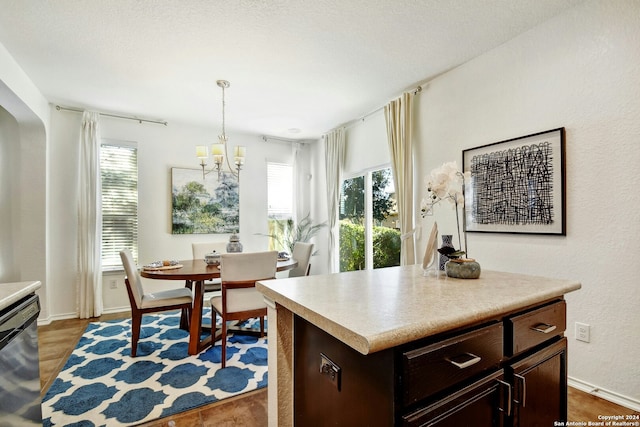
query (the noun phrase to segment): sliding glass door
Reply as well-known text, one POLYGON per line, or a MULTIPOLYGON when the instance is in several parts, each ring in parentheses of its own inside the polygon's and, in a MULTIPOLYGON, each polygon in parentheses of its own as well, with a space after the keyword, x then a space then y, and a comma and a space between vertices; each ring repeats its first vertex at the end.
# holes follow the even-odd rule
POLYGON ((341 187, 340 204, 340 229, 339 233, 340 257, 340 271, 350 271, 386 267, 400 265, 400 233, 398 227, 392 174, 390 168, 386 168, 367 172, 344 180, 341 187))

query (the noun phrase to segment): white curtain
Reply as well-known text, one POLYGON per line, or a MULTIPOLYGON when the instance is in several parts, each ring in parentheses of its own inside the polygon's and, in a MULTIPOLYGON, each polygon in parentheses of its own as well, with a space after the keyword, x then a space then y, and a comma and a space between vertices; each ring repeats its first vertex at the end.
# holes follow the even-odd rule
POLYGON ((414 214, 413 187, 414 178, 413 171, 412 112, 412 94, 404 93, 401 97, 391 102, 384 108, 390 154, 394 179, 401 235, 401 265, 408 265, 415 264, 414 214))
POLYGON ((327 196, 327 202, 329 233, 329 272, 337 272, 336 246, 335 241, 336 231, 336 227, 338 220, 338 212, 340 192, 341 176, 344 161, 345 145, 344 129, 340 128, 333 131, 325 135, 325 160, 326 174, 327 196))
POLYGON ((301 143, 292 143, 293 161, 293 195, 294 199, 293 210, 295 224, 305 216, 309 209, 309 205, 308 201, 309 195, 309 190, 308 185, 304 185, 309 181, 305 179, 308 174, 306 170, 306 163, 304 155, 304 148, 301 143))
POLYGON ((100 316, 103 310, 102 289, 101 255, 101 237, 102 233, 100 156, 99 113, 85 111, 83 115, 80 139, 78 207, 78 269, 79 275, 77 283, 77 310, 80 318, 87 318, 100 316))

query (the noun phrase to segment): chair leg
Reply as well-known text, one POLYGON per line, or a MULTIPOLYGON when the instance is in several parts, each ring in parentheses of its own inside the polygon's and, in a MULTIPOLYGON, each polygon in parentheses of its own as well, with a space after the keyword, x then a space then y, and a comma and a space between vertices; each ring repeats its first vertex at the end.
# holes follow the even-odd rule
POLYGON ((263 338, 264 336, 264 316, 261 316, 260 319, 260 337, 263 338))
POLYGON ((221 367, 225 369, 226 363, 226 343, 227 329, 226 322, 223 316, 222 320, 221 331, 221 367))
POLYGON ((180 323, 179 327, 184 330, 189 331, 190 327, 191 309, 189 308, 182 308, 181 311, 180 323))
POLYGON ((131 326, 132 338, 131 357, 136 357, 137 351, 137 344, 139 339, 141 326, 142 313, 132 312, 132 322, 131 326))
POLYGON ((211 312, 211 330, 210 328, 211 335, 211 339, 212 347, 215 346, 215 341, 216 341, 215 337, 216 331, 217 313, 216 312, 212 307, 211 312))

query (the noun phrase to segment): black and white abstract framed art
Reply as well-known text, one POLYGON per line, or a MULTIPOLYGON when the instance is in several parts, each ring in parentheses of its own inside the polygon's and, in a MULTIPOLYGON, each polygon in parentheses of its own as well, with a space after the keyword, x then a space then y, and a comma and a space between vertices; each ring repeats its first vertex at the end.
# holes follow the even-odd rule
POLYGON ((560 235, 566 235, 565 188, 565 136, 564 127, 489 144, 463 151, 463 169, 467 176, 465 188, 465 199, 466 231, 475 232, 518 233, 560 235))

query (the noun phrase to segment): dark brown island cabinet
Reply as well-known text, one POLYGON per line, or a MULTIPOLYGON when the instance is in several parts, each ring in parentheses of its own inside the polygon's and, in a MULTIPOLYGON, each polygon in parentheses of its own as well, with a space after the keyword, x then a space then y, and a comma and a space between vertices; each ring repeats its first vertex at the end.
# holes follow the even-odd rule
POLYGON ((563 335, 566 324, 566 304, 562 298, 550 301, 477 324, 368 355, 361 354, 300 317, 295 316, 294 376, 295 380, 294 409, 296 426, 452 426, 552 426, 557 421, 567 421, 567 343, 563 335))
POLYGON ((470 280, 423 277, 418 267, 407 266, 380 270, 259 282, 258 288, 264 295, 269 308, 269 426, 474 426, 527 427, 560 425, 567 420, 567 385, 566 294, 580 288, 579 282, 510 273, 484 271, 480 279, 470 280))

